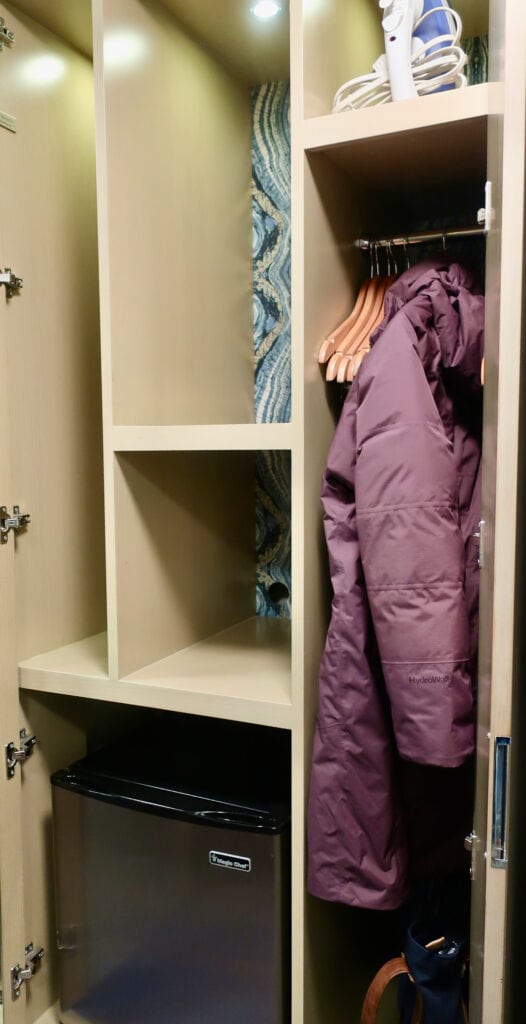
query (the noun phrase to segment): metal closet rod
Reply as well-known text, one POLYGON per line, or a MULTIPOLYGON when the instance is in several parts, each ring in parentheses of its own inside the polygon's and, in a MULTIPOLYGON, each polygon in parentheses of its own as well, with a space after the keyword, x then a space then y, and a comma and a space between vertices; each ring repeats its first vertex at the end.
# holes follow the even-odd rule
POLYGON ((485 234, 485 228, 481 226, 474 226, 438 231, 431 230, 405 235, 399 235, 388 238, 359 238, 355 245, 366 252, 376 247, 388 249, 394 247, 404 247, 435 241, 446 243, 448 239, 481 236, 485 234))

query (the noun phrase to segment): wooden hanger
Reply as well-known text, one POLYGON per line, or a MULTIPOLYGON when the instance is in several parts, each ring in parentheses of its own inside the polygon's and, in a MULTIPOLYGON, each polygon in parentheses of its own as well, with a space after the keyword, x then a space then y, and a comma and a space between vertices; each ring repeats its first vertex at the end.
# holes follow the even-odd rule
POLYGON ((348 383, 353 381, 363 360, 370 350, 370 345, 362 346, 349 362, 346 369, 346 375, 345 379, 348 383))
POLYGON ((373 332, 380 324, 384 317, 384 301, 388 290, 396 279, 396 275, 380 278, 380 283, 376 295, 376 300, 370 316, 360 333, 355 336, 353 344, 349 348, 347 355, 342 359, 338 367, 337 380, 341 382, 353 380, 361 362, 370 349, 370 337, 373 332))
POLYGON ((380 278, 378 260, 378 252, 377 247, 369 249, 370 263, 370 278, 363 282, 359 290, 354 307, 349 317, 330 335, 324 341, 321 346, 318 359, 320 363, 329 363, 326 373, 326 379, 330 381, 335 379, 340 360, 347 350, 349 334, 367 313, 374 301, 380 278), (375 264, 373 260, 373 254, 376 261, 376 275, 374 274, 375 264))
POLYGON ((325 364, 329 359, 339 348, 339 342, 343 340, 360 313, 364 303, 369 281, 367 280, 361 284, 352 312, 338 328, 322 342, 318 358, 319 364, 325 364))
POLYGON ((327 367, 326 378, 329 381, 335 380, 340 363, 349 351, 349 347, 357 332, 361 333, 364 323, 370 319, 371 311, 375 305, 377 293, 382 279, 377 275, 365 281, 363 300, 357 313, 356 317, 352 317, 352 321, 339 341, 337 350, 331 356, 327 367))

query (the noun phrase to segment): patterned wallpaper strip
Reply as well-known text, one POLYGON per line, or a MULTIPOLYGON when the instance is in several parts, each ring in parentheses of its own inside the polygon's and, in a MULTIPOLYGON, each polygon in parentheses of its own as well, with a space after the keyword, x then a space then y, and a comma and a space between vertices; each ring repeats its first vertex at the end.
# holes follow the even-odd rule
MULTIPOLYGON (((259 85, 252 92, 253 138, 252 152, 253 166, 252 193, 253 233, 255 393, 256 422, 290 422, 291 394, 290 280, 290 93, 288 81, 259 85)), ((291 558, 290 553, 290 453, 278 451, 258 452, 256 459, 256 541, 257 561, 256 614, 274 617, 290 617, 291 558)))
POLYGON ((252 155, 253 176, 252 184, 254 299, 255 397, 257 422, 290 422, 291 381, 290 322, 290 91, 288 82, 267 83, 255 88, 252 94, 253 132, 252 155))
POLYGON ((274 617, 291 617, 291 542, 290 529, 291 519, 290 496, 290 452, 270 451, 258 453, 256 459, 256 547, 257 555, 256 614, 274 617))
POLYGON ((468 62, 466 74, 468 85, 473 85, 483 83, 488 81, 488 35, 463 39, 461 45, 468 58, 468 62))

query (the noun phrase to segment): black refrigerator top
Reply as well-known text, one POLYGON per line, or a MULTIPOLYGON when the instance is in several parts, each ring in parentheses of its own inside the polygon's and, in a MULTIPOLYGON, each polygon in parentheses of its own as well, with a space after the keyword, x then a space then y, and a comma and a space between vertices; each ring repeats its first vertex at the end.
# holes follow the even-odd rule
POLYGON ((193 821, 199 823, 266 833, 282 832, 288 827, 290 816, 290 735, 287 731, 188 715, 162 715, 147 728, 130 734, 51 776, 53 785, 100 800, 143 812, 193 821))

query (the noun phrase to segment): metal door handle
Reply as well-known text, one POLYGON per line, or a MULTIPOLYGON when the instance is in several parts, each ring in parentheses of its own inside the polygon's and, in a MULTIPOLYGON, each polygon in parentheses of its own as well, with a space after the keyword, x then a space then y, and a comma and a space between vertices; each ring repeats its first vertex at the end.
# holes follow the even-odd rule
POLYGON ((494 780, 493 803, 491 860, 492 867, 499 868, 506 868, 508 864, 508 808, 509 786, 509 768, 511 737, 495 737, 494 766, 494 780))

